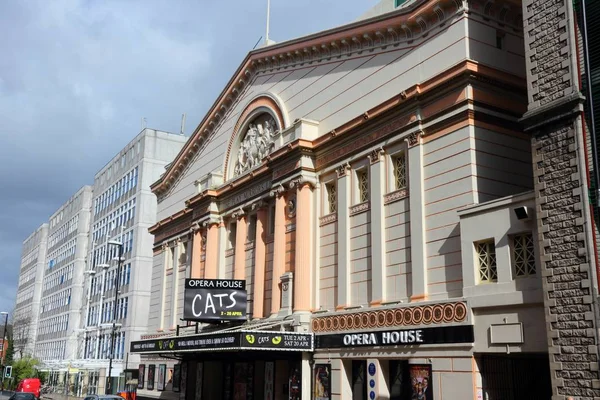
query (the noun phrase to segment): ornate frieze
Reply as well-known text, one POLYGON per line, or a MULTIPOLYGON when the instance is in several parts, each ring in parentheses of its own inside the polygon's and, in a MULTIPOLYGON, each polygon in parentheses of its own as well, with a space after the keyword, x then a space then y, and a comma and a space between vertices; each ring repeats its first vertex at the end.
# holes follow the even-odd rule
POLYGON ((314 317, 312 320, 312 330, 316 333, 322 332, 367 330, 375 328, 415 326, 455 323, 462 323, 468 320, 468 311, 466 303, 462 302, 434 304, 416 306, 410 306, 361 312, 353 313, 341 313, 338 315, 332 315, 320 317, 314 317))
POLYGON ((384 204, 388 204, 407 197, 408 193, 406 189, 401 189, 384 195, 384 204))
POLYGON ((350 174, 351 168, 350 164, 346 163, 337 167, 336 170, 337 177, 340 178, 347 176, 350 174))
POLYGON ((251 186, 247 189, 233 196, 229 197, 225 199, 221 202, 222 209, 225 210, 245 202, 253 197, 257 196, 271 188, 272 184, 270 180, 259 182, 251 186))
POLYGON ((320 218, 319 225, 320 226, 326 225, 337 221, 337 215, 336 213, 332 213, 332 214, 327 215, 320 218))
POLYGON ((367 201, 356 205, 349 208, 349 215, 352 216, 368 211, 370 207, 370 202, 367 201))

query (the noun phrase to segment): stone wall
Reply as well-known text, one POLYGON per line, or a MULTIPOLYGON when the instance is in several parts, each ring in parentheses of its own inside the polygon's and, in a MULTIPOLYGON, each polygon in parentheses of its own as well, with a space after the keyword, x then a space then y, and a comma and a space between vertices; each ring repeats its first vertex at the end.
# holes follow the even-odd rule
POLYGON ((570 0, 523 0, 523 15, 528 82, 529 111, 525 115, 523 121, 527 130, 532 134, 532 146, 536 199, 536 215, 538 227, 548 342, 553 391, 553 399, 590 399, 600 397, 596 304, 597 294, 595 288, 595 259, 592 248, 592 223, 589 211, 587 169, 584 161, 582 108, 584 99, 579 92, 578 65, 572 5, 570 0))

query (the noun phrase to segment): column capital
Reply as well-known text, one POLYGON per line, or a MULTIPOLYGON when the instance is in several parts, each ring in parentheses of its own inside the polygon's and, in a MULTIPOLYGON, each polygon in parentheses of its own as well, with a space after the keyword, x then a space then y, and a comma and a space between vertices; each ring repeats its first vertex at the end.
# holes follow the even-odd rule
POLYGON ((202 223, 202 226, 206 228, 209 228, 214 225, 219 225, 222 223, 222 219, 219 217, 212 217, 202 223))
POLYGON ((408 144, 409 148, 417 145, 420 144, 422 138, 424 134, 424 132, 420 130, 419 130, 409 134, 405 139, 405 140, 408 144))
POLYGON ((313 190, 316 186, 316 182, 313 180, 304 176, 300 176, 299 178, 291 180, 289 183, 290 190, 295 188, 300 189, 306 185, 309 185, 313 190))
POLYGON ((272 197, 278 197, 282 196, 285 192, 285 188, 280 184, 279 184, 272 188, 272 189, 269 194, 271 198, 272 197))
POLYGON ((246 213, 242 207, 241 206, 238 210, 234 211, 231 215, 232 218, 238 220, 246 216, 246 213))
POLYGON ((384 149, 380 147, 371 151, 371 152, 368 157, 370 161, 371 164, 374 164, 378 162, 383 161, 383 157, 385 153, 384 149))
POLYGON ((189 229, 189 233, 195 234, 195 233, 201 229, 201 227, 200 222, 194 222, 189 229))
POLYGON ((349 175, 351 170, 351 165, 348 163, 346 163, 341 165, 336 168, 336 172, 338 179, 342 178, 349 175))
POLYGON ((266 209, 268 205, 268 203, 263 200, 259 200, 253 203, 252 203, 250 207, 252 211, 256 211, 266 209))

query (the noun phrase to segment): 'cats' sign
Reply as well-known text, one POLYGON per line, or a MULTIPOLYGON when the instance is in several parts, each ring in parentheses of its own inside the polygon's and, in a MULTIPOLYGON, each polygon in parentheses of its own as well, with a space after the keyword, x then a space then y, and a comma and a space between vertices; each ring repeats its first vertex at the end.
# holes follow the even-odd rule
POLYGON ((184 304, 184 319, 192 321, 207 322, 233 321, 246 320, 247 302, 247 294, 245 286, 245 280, 201 279, 186 279, 185 283, 184 304))

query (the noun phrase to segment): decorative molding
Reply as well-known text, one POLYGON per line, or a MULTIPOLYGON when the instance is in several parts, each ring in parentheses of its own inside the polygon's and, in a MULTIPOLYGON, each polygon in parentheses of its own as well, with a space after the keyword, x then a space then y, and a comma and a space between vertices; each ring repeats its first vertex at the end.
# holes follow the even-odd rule
POLYGON ((319 226, 323 226, 337 221, 337 213, 334 213, 327 215, 320 218, 319 222, 319 226))
POLYGON ((225 251, 225 257, 229 257, 234 255, 235 253, 235 248, 231 248, 226 250, 225 251))
POLYGON ((296 188, 299 189, 303 187, 305 185, 309 185, 313 190, 316 186, 316 185, 314 181, 304 176, 300 176, 299 178, 291 180, 289 183, 289 188, 292 189, 296 188))
POLYGON ((234 211, 231 215, 232 218, 237 220, 238 219, 239 219, 246 215, 246 213, 242 207, 241 207, 236 211, 234 211))
POLYGON ((286 233, 288 233, 296 230, 296 225, 295 223, 291 223, 286 225, 286 233))
POLYGON ((349 208, 349 215, 352 216, 368 211, 370 208, 370 203, 371 202, 367 201, 354 206, 353 206, 349 208))
POLYGON ((383 148, 379 147, 371 151, 368 157, 370 161, 371 164, 376 164, 376 163, 384 160, 385 150, 384 152, 383 148))
POLYGON ((351 165, 348 163, 346 163, 341 165, 336 168, 336 172, 338 179, 349 175, 351 170, 351 165))
POLYGON ((269 193, 270 197, 279 197, 284 194, 285 190, 285 188, 280 184, 276 185, 278 186, 273 187, 271 191, 269 193))
POLYGON ((245 251, 247 251, 253 249, 254 249, 255 245, 255 241, 249 241, 245 243, 245 251))
POLYGON ((414 132, 410 133, 406 139, 405 139, 409 146, 411 147, 420 144, 420 140, 424 133, 424 132, 419 130, 414 132))
POLYGON ((295 197, 293 198, 288 199, 286 206, 286 211, 288 218, 294 218, 296 214, 296 208, 297 210, 296 203, 296 199, 295 197))
POLYGON ((468 320, 468 309, 466 303, 462 302, 446 303, 416 306, 410 306, 353 313, 341 313, 337 315, 331 315, 311 318, 312 331, 316 333, 338 331, 348 331, 371 330, 375 328, 397 327, 431 325, 454 323, 462 323, 468 320))
POLYGON ((384 195, 384 204, 386 205, 405 198, 408 197, 408 191, 405 189, 401 189, 384 195))

